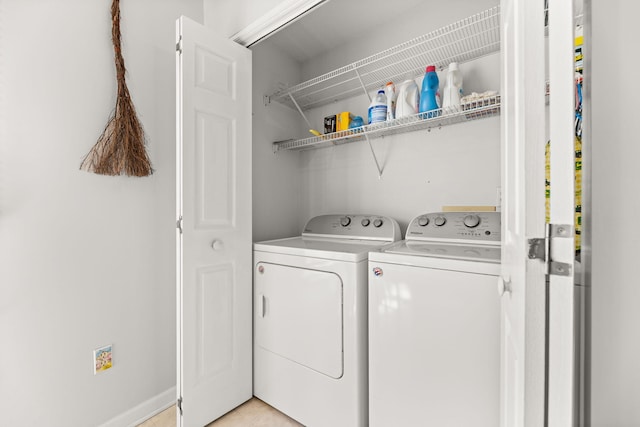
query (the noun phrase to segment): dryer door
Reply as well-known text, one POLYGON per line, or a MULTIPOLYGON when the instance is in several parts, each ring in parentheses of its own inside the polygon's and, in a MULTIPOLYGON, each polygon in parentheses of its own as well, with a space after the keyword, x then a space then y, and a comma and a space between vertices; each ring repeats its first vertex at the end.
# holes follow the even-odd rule
POLYGON ((261 262, 256 265, 255 278, 255 323, 256 345, 273 353, 333 378, 340 378, 343 373, 343 318, 342 314, 343 292, 341 279, 336 273, 261 262))

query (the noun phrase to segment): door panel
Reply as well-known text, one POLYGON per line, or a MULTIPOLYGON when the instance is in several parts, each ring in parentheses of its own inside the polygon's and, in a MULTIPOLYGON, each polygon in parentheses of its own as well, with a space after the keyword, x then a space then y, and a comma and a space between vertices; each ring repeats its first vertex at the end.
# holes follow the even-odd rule
POLYGON ((182 414, 178 410, 178 425, 186 427, 206 425, 250 398, 252 394, 252 342, 251 159, 251 55, 248 50, 215 34, 183 16, 177 23, 178 53, 177 58, 177 215, 182 229, 178 233, 177 331, 178 336, 177 369, 178 398, 182 401, 182 414))
POLYGON ((196 333, 198 337, 196 354, 198 377, 205 379, 230 369, 233 361, 233 275, 234 269, 232 264, 223 264, 212 268, 206 268, 198 270, 197 309, 197 329, 196 333))
POLYGON ((211 50, 207 49, 200 44, 195 50, 195 84, 197 88, 205 89, 234 100, 236 95, 235 90, 236 80, 234 70, 234 59, 230 57, 224 57, 211 50))
POLYGON ((196 111, 196 184, 197 188, 195 201, 198 214, 196 227, 200 229, 213 228, 227 229, 233 227, 234 215, 233 208, 235 200, 235 190, 234 186, 235 164, 233 154, 235 150, 235 120, 201 111, 196 111))

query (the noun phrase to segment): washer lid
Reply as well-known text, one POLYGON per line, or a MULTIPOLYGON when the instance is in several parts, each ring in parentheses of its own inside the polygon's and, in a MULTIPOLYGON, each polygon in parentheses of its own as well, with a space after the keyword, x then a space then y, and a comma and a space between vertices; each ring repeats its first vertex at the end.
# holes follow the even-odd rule
POLYGON ((378 251, 382 248, 391 245, 386 241, 377 241, 357 239, 340 239, 328 238, 306 237, 299 236, 297 237, 289 238, 260 242, 254 244, 254 250, 258 251, 292 255, 326 259, 342 261, 355 262, 366 260, 370 251, 378 251))
POLYGON ((501 260, 501 248, 497 245, 480 245, 458 244, 449 244, 433 242, 429 242, 409 241, 405 240, 384 249, 384 253, 424 257, 443 258, 459 260, 485 262, 498 264, 501 260))

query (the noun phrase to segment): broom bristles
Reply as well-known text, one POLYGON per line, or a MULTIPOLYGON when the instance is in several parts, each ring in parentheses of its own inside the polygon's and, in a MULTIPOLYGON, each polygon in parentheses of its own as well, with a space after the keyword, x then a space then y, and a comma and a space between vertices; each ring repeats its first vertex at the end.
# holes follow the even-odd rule
POLYGON ((113 0, 112 7, 112 38, 114 46, 118 88, 116 106, 103 132, 96 143, 82 161, 80 169, 98 174, 107 175, 148 176, 153 173, 151 163, 145 148, 145 135, 129 93, 125 78, 126 71, 121 50, 121 44, 119 0, 113 0))

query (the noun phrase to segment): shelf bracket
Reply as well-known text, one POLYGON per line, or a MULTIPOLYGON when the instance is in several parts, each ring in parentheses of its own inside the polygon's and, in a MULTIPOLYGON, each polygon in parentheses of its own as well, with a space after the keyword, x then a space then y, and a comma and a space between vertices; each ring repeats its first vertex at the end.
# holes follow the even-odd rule
POLYGON ((364 134, 364 135, 367 142, 371 151, 376 167, 378 171, 378 178, 381 179, 382 177, 383 168, 381 168, 378 160, 372 145, 369 137, 367 133, 364 134))
MULTIPOLYGON (((378 171, 378 178, 381 179, 383 170, 380 165, 369 137, 367 133, 364 134, 365 138, 368 144, 372 154, 376 167, 378 171)), ((359 72, 357 68, 355 68, 354 71, 356 74, 363 90, 370 102, 372 101, 371 97, 368 92, 359 72)))
POLYGON ((301 108, 291 93, 288 94, 293 103, 307 124, 309 128, 309 130, 313 129, 313 127, 301 108))
POLYGON ((372 100, 372 99, 368 92, 359 72, 357 68, 354 69, 354 70, 357 76, 361 86, 366 96, 368 97, 370 103, 372 100))

